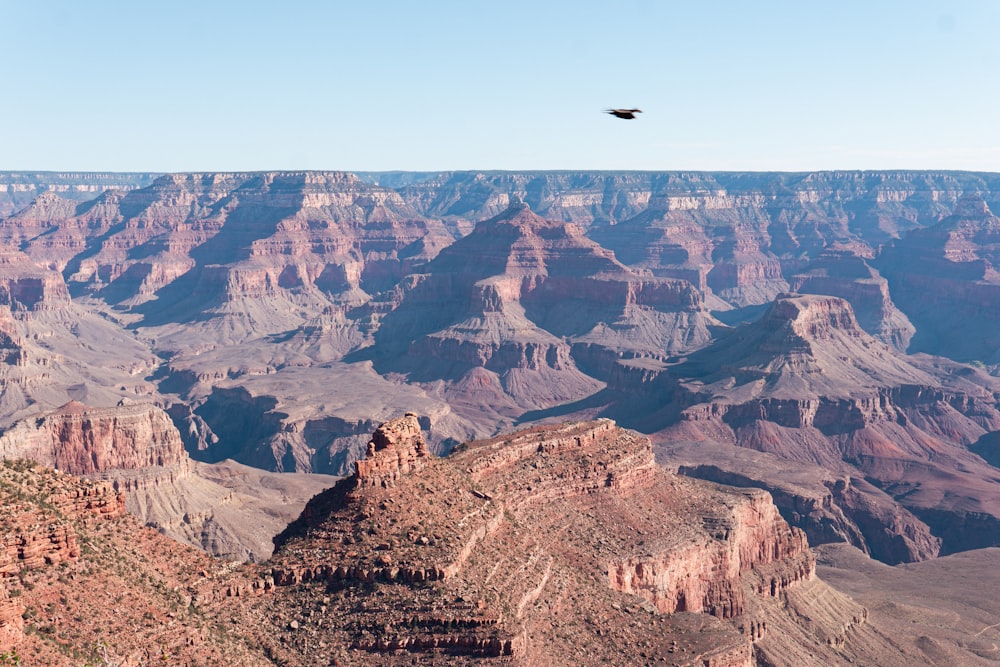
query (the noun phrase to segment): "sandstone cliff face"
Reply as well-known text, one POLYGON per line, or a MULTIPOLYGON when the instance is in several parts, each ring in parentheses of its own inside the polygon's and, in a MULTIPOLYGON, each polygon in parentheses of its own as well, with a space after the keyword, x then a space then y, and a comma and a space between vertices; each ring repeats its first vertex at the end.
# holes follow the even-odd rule
MULTIPOLYGON (((170 504, 175 508, 186 505, 184 488, 191 471, 191 464, 177 431, 167 414, 149 403, 124 404, 111 408, 97 408, 72 401, 57 410, 45 415, 18 422, 0 435, 0 459, 9 461, 23 459, 73 475, 103 480, 127 495, 128 509, 147 524, 170 524, 170 519, 149 502, 150 494, 156 494, 166 487, 177 497, 170 504)), ((181 537, 177 531, 169 531, 176 537, 181 537)))
POLYGON ((57 411, 42 418, 35 423, 24 422, 0 435, 0 458, 8 459, 25 458, 72 474, 84 476, 116 470, 136 470, 153 467, 162 468, 183 465, 187 458, 177 431, 167 414, 149 404, 128 404, 106 409, 89 408, 78 402, 70 402, 57 411))
POLYGON ((788 586, 813 576, 815 562, 807 545, 805 533, 788 527, 766 493, 748 496, 746 504, 734 508, 731 517, 704 517, 705 529, 713 531, 707 539, 670 553, 630 559, 611 565, 608 576, 614 588, 649 599, 661 612, 672 613, 679 611, 705 612, 725 619, 741 615, 747 612, 741 577, 744 572, 756 570, 765 581, 757 587, 757 594, 776 596, 788 586))
MULTIPOLYGON (((648 267, 658 275, 687 279, 719 308, 763 303, 786 288, 791 275, 830 246, 850 247, 867 257, 880 245, 914 229, 930 226, 957 209, 962 196, 976 192, 990 203, 999 187, 992 175, 937 172, 820 172, 805 174, 620 173, 567 172, 517 173, 365 174, 365 180, 334 172, 272 173, 257 174, 194 174, 163 176, 140 191, 113 194, 82 206, 49 192, 1 225, 0 237, 28 247, 31 256, 64 270, 70 283, 116 302, 140 302, 181 278, 186 289, 201 284, 209 291, 187 307, 204 307, 214 298, 229 299, 317 287, 325 293, 384 290, 473 226, 521 201, 547 219, 578 224, 628 264, 648 267), (228 277, 221 285, 203 282, 210 256, 217 256, 228 277), (101 237, 101 250, 83 253, 87 243, 101 237), (432 222, 440 220, 451 228, 450 232, 432 222), (232 256, 231 247, 244 248, 232 256)), ((25 192, 39 193, 48 177, 9 174, 25 192)), ((79 188, 97 176, 80 176, 79 188)), ((149 175, 142 175, 134 183, 149 183, 149 175)), ((115 177, 124 184, 132 176, 115 177)))
POLYGON ((397 190, 405 201, 424 214, 444 219, 459 229, 473 221, 487 219, 501 213, 515 201, 523 201, 533 210, 550 219, 578 223, 588 228, 593 222, 613 222, 627 219, 642 211, 648 203, 652 191, 663 176, 646 174, 604 174, 592 172, 552 172, 498 173, 449 172, 433 174, 360 174, 363 178, 397 190))
MULTIPOLYGON (((716 667, 750 667, 759 663, 815 666, 877 659, 881 665, 911 664, 913 657, 868 627, 868 613, 813 577, 811 556, 800 548, 801 534, 780 523, 761 492, 736 492, 670 475, 649 464, 649 444, 605 421, 535 429, 467 445, 456 467, 433 456, 382 486, 351 479, 319 497, 288 534, 271 566, 224 564, 143 528, 123 512, 122 497, 107 483, 88 482, 22 461, 0 465, 0 567, 0 647, 30 664, 72 665, 81 660, 137 665, 166 659, 192 664, 311 665, 320 660, 349 665, 434 663, 483 665, 667 663, 716 667), (732 545, 729 554, 743 564, 739 578, 746 610, 730 619, 694 612, 659 613, 643 596, 616 591, 607 567, 628 552, 641 556, 651 546, 661 554, 705 537, 732 545), (396 559, 435 562, 448 553, 457 557, 452 567, 423 571, 421 578, 405 579, 392 566, 396 559), (357 568, 328 568, 336 560, 357 568)), ((422 450, 415 416, 392 420, 372 438, 375 455, 422 450)), ((727 573, 715 570, 707 574, 721 581, 727 573)), ((718 595, 738 593, 724 586, 718 595)))
POLYGON ((143 523, 179 541, 196 546, 212 554, 236 560, 265 560, 272 551, 271 537, 296 516, 311 495, 333 484, 336 478, 319 475, 300 475, 287 480, 262 471, 243 472, 232 462, 215 466, 194 465, 185 452, 181 437, 167 413, 150 404, 126 404, 111 408, 96 408, 73 401, 52 413, 20 422, 0 435, 0 460, 25 459, 75 475, 106 482, 124 494, 126 509, 143 523))
POLYGON ((863 238, 873 247, 908 230, 929 224, 950 213, 958 199, 967 192, 986 193, 994 199, 998 188, 996 175, 953 172, 851 171, 796 173, 616 172, 515 172, 363 173, 363 179, 397 190, 408 203, 424 214, 442 217, 460 224, 462 220, 486 219, 502 211, 512 199, 519 199, 547 218, 573 222, 586 228, 618 225, 648 210, 689 211, 709 221, 724 214, 770 228, 777 251, 812 250, 835 238, 863 238))

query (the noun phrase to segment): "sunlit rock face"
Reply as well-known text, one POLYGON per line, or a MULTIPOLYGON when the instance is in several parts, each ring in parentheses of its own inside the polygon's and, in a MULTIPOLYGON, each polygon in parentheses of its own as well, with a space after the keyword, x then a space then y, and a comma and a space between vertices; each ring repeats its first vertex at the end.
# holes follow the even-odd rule
POLYGON ((557 663, 572 654, 585 665, 682 650, 694 653, 703 664, 753 665, 753 643, 763 637, 771 603, 797 587, 815 585, 815 563, 802 531, 787 526, 765 492, 729 489, 669 474, 654 463, 650 442, 605 420, 535 428, 461 445, 449 458, 428 455, 416 415, 410 414, 379 426, 355 474, 312 500, 300 518, 278 537, 272 565, 277 605, 291 603, 291 591, 333 587, 359 591, 375 581, 384 595, 370 599, 361 615, 331 600, 333 615, 355 613, 355 624, 330 624, 327 636, 363 655, 394 664, 400 649, 413 653, 452 652, 490 662, 522 664, 557 663), (699 614, 712 633, 689 633, 686 615, 699 614), (445 604, 427 604, 443 591, 451 591, 445 604), (559 632, 548 610, 557 599, 559 632), (639 605, 647 611, 622 613, 621 608, 639 605), (372 635, 373 622, 389 634, 372 635), (590 647, 585 658, 577 653, 583 645, 590 647))

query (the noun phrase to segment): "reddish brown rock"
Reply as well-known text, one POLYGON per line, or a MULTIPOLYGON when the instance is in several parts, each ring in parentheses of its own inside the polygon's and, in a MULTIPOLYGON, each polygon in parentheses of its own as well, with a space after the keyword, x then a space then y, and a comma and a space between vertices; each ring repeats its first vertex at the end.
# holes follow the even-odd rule
POLYGON ((946 356, 963 362, 998 363, 998 322, 994 306, 1000 293, 1000 221, 980 195, 969 194, 960 200, 953 213, 935 225, 915 231, 889 245, 878 258, 877 267, 888 280, 894 300, 909 317, 916 328, 910 347, 911 352, 924 352, 946 356))
MULTIPOLYGON (((324 614, 308 623, 328 648, 321 659, 335 658, 345 664, 406 664, 412 655, 429 653, 455 665, 473 657, 484 664, 563 664, 571 657, 578 664, 634 663, 671 657, 683 664, 752 666, 755 642, 765 635, 773 600, 782 600, 803 585, 823 587, 814 580, 814 561, 802 531, 787 526, 764 491, 726 489, 669 474, 654 463, 650 442, 605 420, 535 428, 463 445, 447 458, 426 458, 421 468, 393 478, 393 484, 370 484, 364 471, 311 500, 301 518, 276 540, 278 548, 270 564, 275 586, 271 594, 253 599, 279 617, 298 619, 281 640, 263 639, 286 660, 296 664, 309 641, 303 634, 303 617, 292 612, 305 594, 324 614)), ((376 462, 397 471, 398 451, 414 451, 411 416, 380 427, 370 451, 376 462)), ((846 622, 864 612, 831 592, 831 615, 846 622)))
MULTIPOLYGON (((991 365, 990 309, 996 300, 995 174, 896 171, 769 174, 532 172, 528 173, 366 174, 299 172, 170 175, 141 190, 110 192, 81 203, 63 174, 9 177, 8 199, 21 210, 0 220, 0 240, 8 247, 0 289, 15 326, 0 326, 0 425, 46 412, 72 399, 107 407, 126 395, 174 407, 189 447, 214 463, 230 456, 270 469, 346 473, 365 447, 370 426, 415 405, 432 423, 428 445, 434 452, 523 420, 567 414, 588 418, 603 413, 650 432, 671 424, 673 436, 714 439, 834 468, 832 475, 871 476, 944 537, 947 550, 979 545, 994 532, 995 506, 958 516, 937 507, 954 477, 979 500, 991 498, 990 467, 956 452, 995 429, 990 386, 972 370, 923 357, 906 359, 911 370, 849 343, 844 322, 834 322, 827 356, 817 361, 813 343, 789 328, 757 341, 777 356, 743 363, 738 353, 726 358, 738 371, 703 386, 689 362, 708 363, 692 352, 724 335, 717 317, 733 324, 750 317, 786 283, 811 292, 838 294, 852 303, 860 328, 901 348, 910 334, 906 318, 918 324, 912 349, 947 353, 991 365), (836 367, 856 392, 839 391, 829 370, 839 357, 865 359, 870 369, 836 367), (45 183, 59 188, 36 198, 45 183)), ((892 526, 887 540, 907 542, 903 522, 878 512, 892 526)), ((79 187, 90 188, 120 179, 87 174, 79 187)), ((924 550, 933 536, 915 533, 906 549, 924 550)), ((851 533, 850 520, 831 532, 851 533)))
POLYGON ((25 254, 15 251, 0 248, 0 306, 13 311, 32 311, 57 309, 69 303, 70 295, 61 275, 56 272, 37 265, 25 254))
MULTIPOLYGON (((271 538, 296 516, 310 496, 332 484, 336 478, 319 475, 301 475, 285 478, 276 474, 253 470, 241 471, 235 462, 213 466, 194 464, 186 454, 179 433, 165 412, 150 404, 129 403, 110 408, 95 408, 73 401, 52 413, 19 422, 0 436, 0 460, 25 458, 77 475, 106 481, 125 494, 128 510, 146 524, 178 540, 203 548, 208 552, 239 560, 264 560, 272 550, 271 538)), ((77 502, 87 504, 98 502, 85 497, 77 502)))
MULTIPOLYGON (((6 580, 0 580, 0 642, 31 664, 69 665, 62 651, 125 664, 145 664, 163 655, 194 664, 369 664, 404 665, 418 659, 458 665, 599 664, 657 662, 723 667, 752 667, 756 656, 808 655, 795 664, 815 665, 876 655, 882 664, 902 664, 898 650, 866 626, 867 613, 813 577, 813 561, 800 532, 781 522, 764 492, 727 489, 668 474, 653 464, 649 442, 603 421, 536 428, 466 445, 453 459, 430 457, 386 487, 346 480, 310 503, 309 510, 285 535, 271 564, 242 566, 220 563, 170 542, 119 512, 106 511, 109 488, 20 462, 0 466, 0 502, 10 509, 0 523, 4 545, 21 533, 44 538, 24 543, 66 544, 50 536, 76 535, 79 548, 62 559, 16 558, 6 580), (702 611, 680 611, 681 605, 703 603, 702 611), (679 578, 653 577, 658 568, 679 578)), ((373 436, 375 460, 384 452, 420 452, 422 441, 409 416, 388 423, 373 436)))
MULTIPOLYGON (((960 371, 942 361, 905 357, 860 330, 847 303, 833 297, 788 295, 778 299, 759 321, 736 331, 670 370, 680 381, 673 389, 679 422, 662 430, 661 441, 705 441, 731 444, 773 454, 787 460, 821 466, 873 481, 909 510, 890 520, 881 509, 884 537, 872 532, 871 553, 890 562, 926 558, 937 553, 930 532, 944 539, 944 551, 984 545, 981 539, 1000 540, 995 528, 964 532, 965 538, 943 528, 945 514, 954 513, 952 521, 965 519, 967 501, 985 510, 989 516, 997 516, 991 469, 967 448, 982 436, 1000 427, 995 381, 970 369, 960 371), (953 491, 968 500, 953 502, 945 499, 938 490, 960 477, 966 480, 953 491)), ((835 500, 847 514, 854 514, 858 499, 843 493, 835 500)))
POLYGON ((354 478, 358 486, 392 486, 401 476, 419 471, 423 466, 428 453, 416 415, 408 412, 406 415, 381 425, 375 432, 367 447, 365 458, 356 462, 356 471, 354 478))
POLYGON ((0 172, 0 218, 13 213, 48 193, 76 202, 84 202, 92 199, 107 190, 128 190, 148 185, 157 174, 143 173, 70 172, 0 172))
POLYGON ((17 485, 8 480, 8 488, 16 493, 18 501, 8 506, 9 514, 4 524, 3 547, 0 551, 0 577, 11 577, 22 567, 40 567, 78 558, 81 552, 76 532, 71 528, 74 523, 90 526, 105 520, 120 518, 126 514, 124 497, 110 482, 83 482, 37 466, 32 461, 2 461, 5 477, 13 478, 17 485))
POLYGON ((114 408, 94 408, 72 401, 53 413, 39 419, 20 423, 0 436, 0 459, 26 458, 77 475, 86 475, 113 471, 182 465, 188 460, 175 426, 163 411, 148 403, 125 404, 114 408))
POLYGON ((788 527, 767 495, 763 494, 749 496, 747 504, 736 507, 731 522, 715 519, 704 520, 705 527, 711 531, 709 538, 668 553, 640 558, 635 557, 611 564, 608 575, 613 588, 649 599, 661 612, 670 613, 681 611, 704 612, 726 619, 747 613, 741 577, 746 572, 756 569, 763 581, 755 587, 758 594, 776 596, 788 586, 813 576, 815 564, 803 532, 788 527))
POLYGON ((20 604, 14 599, 10 599, 5 583, 0 582, 0 652, 7 651, 12 648, 22 639, 24 623, 22 616, 25 610, 24 606, 20 604))
POLYGON ((601 384, 581 371, 581 366, 599 376, 602 356, 661 354, 694 348, 708 339, 708 327, 716 323, 706 310, 699 294, 690 283, 629 270, 610 253, 585 237, 579 228, 536 216, 522 202, 477 225, 474 231, 443 251, 421 271, 395 289, 392 310, 382 318, 373 350, 377 370, 406 372, 411 381, 446 380, 459 409, 468 384, 475 384, 480 394, 491 394, 490 409, 509 417, 528 408, 545 408, 594 393, 601 384))
POLYGON ((916 328, 891 300, 888 281, 869 265, 865 258, 860 257, 849 251, 830 251, 823 254, 815 261, 790 278, 790 289, 795 292, 836 296, 844 299, 850 303, 860 326, 868 333, 900 351, 906 351, 916 328))
POLYGON ((195 609, 190 606, 201 588, 211 584, 208 577, 225 570, 201 552, 181 545, 141 525, 124 511, 124 498, 107 482, 90 482, 24 461, 0 462, 0 503, 5 508, 0 521, 0 651, 20 658, 24 664, 71 666, 83 659, 96 664, 145 665, 169 655, 170 659, 191 664, 265 664, 264 657, 226 636, 224 619, 215 618, 210 609, 195 609))

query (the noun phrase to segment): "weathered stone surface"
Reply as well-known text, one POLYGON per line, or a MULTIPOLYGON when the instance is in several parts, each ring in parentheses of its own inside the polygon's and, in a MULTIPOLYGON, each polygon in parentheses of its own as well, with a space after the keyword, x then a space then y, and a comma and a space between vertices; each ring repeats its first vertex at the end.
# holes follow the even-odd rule
POLYGON ((0 172, 0 218, 21 209, 39 197, 56 195, 61 198, 79 202, 90 200, 107 190, 126 190, 146 186, 155 178, 157 174, 141 173, 55 172, 7 172, 0 172))
POLYGON ((391 486, 402 476, 419 471, 423 466, 428 455, 427 446, 423 438, 417 416, 408 412, 404 417, 398 418, 381 425, 374 433, 367 447, 365 458, 355 463, 356 469, 354 479, 359 486, 391 486))
MULTIPOLYGON (((413 659, 460 665, 639 664, 645 661, 720 667, 752 667, 762 655, 773 664, 823 665, 876 659, 878 664, 903 665, 914 660, 869 627, 869 613, 814 578, 814 561, 801 532, 782 522, 764 491, 731 489, 671 475, 654 464, 648 441, 603 420, 536 428, 466 445, 450 458, 431 457, 384 487, 355 477, 318 496, 283 538, 275 558, 266 565, 227 565, 172 543, 123 514, 122 497, 107 483, 94 484, 23 462, 0 466, 0 500, 8 510, 0 520, 0 544, 25 544, 25 556, 7 554, 0 587, 0 650, 13 650, 31 664, 68 665, 64 652, 139 665, 164 655, 194 664, 411 664, 413 659)), ((373 437, 375 453, 419 450, 422 442, 409 416, 390 422, 373 437)))
MULTIPOLYGON (((1000 425, 996 380, 970 369, 951 374, 941 374, 943 362, 901 355, 860 330, 847 303, 834 297, 785 295, 777 300, 759 321, 737 330, 671 369, 673 399, 679 421, 662 429, 657 441, 707 441, 740 446, 874 482, 908 511, 865 511, 869 543, 858 545, 890 563, 936 556, 939 538, 946 552, 1000 541, 1000 533, 990 528, 944 531, 945 516, 962 526, 971 503, 989 517, 998 511, 991 468, 967 448, 1000 425), (959 478, 965 479, 946 495, 939 491, 959 478), (883 527, 871 532, 872 521, 883 527)), ((845 515, 854 515, 867 504, 847 486, 831 499, 845 515)), ((705 476, 734 483, 739 477, 712 473, 705 476)))
POLYGON ((25 254, 0 246, 0 306, 15 311, 34 311, 46 309, 57 309, 69 303, 70 295, 65 283, 59 273, 38 265, 25 254))
POLYGON ((163 468, 184 463, 187 457, 178 433, 168 415, 149 403, 131 403, 112 408, 95 408, 73 400, 55 412, 35 420, 22 422, 0 435, 0 459, 26 458, 77 475, 88 475, 116 470, 137 470, 153 467, 163 468))
POLYGON ((455 394, 465 394, 467 384, 475 384, 483 394, 495 387, 491 410, 512 415, 529 408, 544 408, 590 395, 602 386, 580 368, 600 377, 600 355, 660 355, 688 350, 709 340, 709 327, 718 323, 707 311, 698 291, 688 282, 629 269, 615 259, 613 254, 585 237, 578 227, 540 218, 519 202, 500 214, 478 224, 473 232, 451 245, 395 291, 392 310, 383 319, 374 337, 373 357, 379 372, 403 371, 413 380, 445 379, 457 385, 455 394), (574 352, 587 350, 579 365, 574 352))
POLYGON ((709 516, 702 521, 710 532, 705 540, 692 543, 681 549, 648 557, 633 557, 611 564, 608 575, 613 588, 649 599, 661 612, 670 613, 681 611, 706 612, 726 619, 744 614, 747 610, 742 588, 741 574, 752 569, 767 573, 755 590, 759 595, 777 596, 788 586, 814 576, 814 562, 804 534, 797 529, 790 529, 778 513, 769 496, 762 494, 747 496, 747 502, 735 508, 728 520, 709 516))
POLYGON ((26 459, 73 474, 104 481, 125 494, 128 510, 146 524, 174 538, 231 559, 264 560, 272 550, 271 538, 296 516, 310 496, 337 481, 335 477, 299 475, 287 480, 263 471, 239 472, 237 464, 195 465, 186 454, 179 433, 166 413, 150 403, 129 403, 110 408, 97 408, 74 401, 47 415, 21 421, 0 435, 0 460, 26 459))
POLYGON ((905 311, 916 328, 910 347, 911 351, 943 355, 964 362, 974 361, 995 364, 999 362, 998 350, 996 302, 1000 292, 1000 221, 980 195, 967 195, 960 200, 953 213, 936 224, 913 232, 887 246, 878 259, 877 266, 889 282, 895 302, 905 311))
POLYGON ((0 584, 0 651, 6 651, 14 647, 23 636, 24 623, 22 618, 25 608, 15 600, 10 599, 5 582, 0 584))
MULTIPOLYGON (((325 612, 315 637, 330 646, 349 645, 337 658, 347 664, 367 664, 373 653, 381 664, 405 664, 411 654, 428 653, 459 663, 470 655, 489 664, 562 664, 571 657, 578 664, 629 664, 671 656, 684 664, 753 666, 753 643, 765 636, 773 601, 807 583, 826 591, 814 578, 815 562, 801 530, 787 526, 764 491, 728 489, 669 474, 654 463, 650 442, 605 420, 540 427, 462 445, 447 458, 426 457, 422 466, 394 477, 391 484, 373 484, 366 467, 310 502, 302 516, 281 535, 269 569, 275 585, 271 594, 256 598, 265 608, 292 611, 296 595, 311 595, 325 612)), ((399 451, 417 451, 410 416, 380 426, 369 452, 377 463, 398 471, 399 451)), ((306 644, 300 627, 273 646, 293 663, 306 644)), ((864 611, 829 592, 838 609, 829 613, 846 624, 864 611)))
POLYGON ((190 664, 267 664, 265 658, 223 633, 224 624, 207 609, 196 610, 190 606, 201 588, 212 586, 209 578, 227 570, 202 553, 143 527, 125 512, 124 497, 108 482, 87 481, 21 460, 0 462, 0 504, 5 509, 0 519, 0 651, 21 658, 22 664, 64 666, 76 665, 82 660, 98 664, 140 665, 165 658, 190 664))
POLYGON ((889 291, 888 281, 869 265, 868 258, 860 257, 848 251, 830 251, 822 255, 790 278, 789 284, 792 291, 807 294, 821 294, 840 297, 849 302, 857 318, 859 326, 872 335, 900 351, 905 352, 915 331, 914 325, 892 302, 889 291))

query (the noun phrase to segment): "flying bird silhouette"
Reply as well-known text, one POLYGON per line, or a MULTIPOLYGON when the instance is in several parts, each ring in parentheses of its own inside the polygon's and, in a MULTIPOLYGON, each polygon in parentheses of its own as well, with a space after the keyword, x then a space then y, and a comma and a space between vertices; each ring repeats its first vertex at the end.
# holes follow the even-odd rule
POLYGON ((634 119, 636 113, 642 113, 641 109, 610 109, 605 112, 618 118, 625 119, 634 119))

